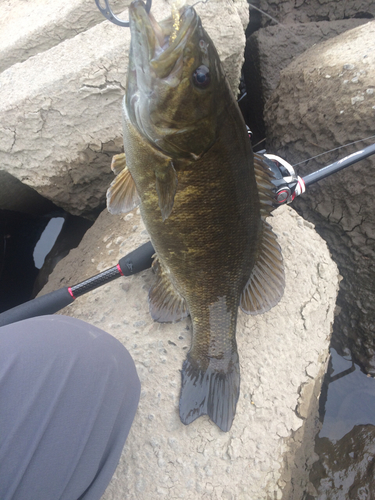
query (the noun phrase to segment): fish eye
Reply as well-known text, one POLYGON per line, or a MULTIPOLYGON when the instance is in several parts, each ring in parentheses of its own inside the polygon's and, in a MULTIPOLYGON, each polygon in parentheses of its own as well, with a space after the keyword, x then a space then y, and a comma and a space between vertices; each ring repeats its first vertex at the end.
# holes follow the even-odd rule
POLYGON ((210 75, 209 69, 204 65, 200 65, 193 73, 193 82, 196 87, 201 88, 205 88, 209 85, 211 80, 210 75))

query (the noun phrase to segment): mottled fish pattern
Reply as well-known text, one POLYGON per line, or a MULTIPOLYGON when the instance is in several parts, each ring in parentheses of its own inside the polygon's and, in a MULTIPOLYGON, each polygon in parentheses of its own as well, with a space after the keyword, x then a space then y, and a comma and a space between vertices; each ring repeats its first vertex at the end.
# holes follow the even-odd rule
POLYGON ((273 196, 270 170, 258 155, 253 155, 245 124, 225 77, 217 52, 194 9, 186 6, 180 9, 178 24, 175 15, 160 23, 147 13, 143 2, 139 0, 130 5, 131 46, 126 94, 123 103, 124 154, 113 157, 112 169, 117 176, 107 192, 107 206, 111 213, 124 213, 138 206, 156 252, 153 268, 157 277, 149 293, 150 313, 154 320, 161 322, 175 322, 190 314, 193 328, 191 348, 183 364, 179 411, 182 423, 189 424, 204 413, 224 431, 231 429, 240 390, 240 373, 236 339, 236 328, 238 308, 249 314, 266 312, 280 300, 284 287, 284 274, 281 252, 274 233, 265 219, 271 213, 273 196))

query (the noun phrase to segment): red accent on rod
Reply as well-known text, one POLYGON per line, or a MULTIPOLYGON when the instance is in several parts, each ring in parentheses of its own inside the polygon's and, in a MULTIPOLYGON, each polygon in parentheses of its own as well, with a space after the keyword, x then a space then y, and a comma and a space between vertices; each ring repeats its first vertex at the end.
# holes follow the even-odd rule
POLYGON ((116 266, 121 276, 125 276, 123 273, 119 264, 116 265, 118 266, 116 266))
POLYGON ((76 298, 73 293, 71 287, 68 287, 68 291, 71 296, 72 296, 73 300, 77 299, 76 298))

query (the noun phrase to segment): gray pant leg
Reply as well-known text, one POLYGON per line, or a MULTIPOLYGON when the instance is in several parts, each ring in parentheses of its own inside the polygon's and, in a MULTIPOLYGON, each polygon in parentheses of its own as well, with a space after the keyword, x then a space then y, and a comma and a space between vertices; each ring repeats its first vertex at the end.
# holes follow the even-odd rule
POLYGON ((140 392, 140 384, 132 358, 122 344, 109 334, 82 321, 67 317, 54 315, 30 319, 0 328, 0 500, 95 500, 100 499, 116 468, 138 404, 140 392))

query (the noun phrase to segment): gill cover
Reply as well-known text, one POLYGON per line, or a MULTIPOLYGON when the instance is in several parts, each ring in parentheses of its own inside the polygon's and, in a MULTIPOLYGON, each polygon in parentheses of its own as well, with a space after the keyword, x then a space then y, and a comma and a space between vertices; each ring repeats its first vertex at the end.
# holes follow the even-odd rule
POLYGON ((202 27, 200 19, 193 8, 185 6, 179 10, 179 22, 176 26, 175 15, 158 24, 152 14, 146 12, 144 4, 141 0, 137 0, 130 5, 131 50, 126 98, 126 106, 128 115, 143 137, 159 150, 173 159, 197 159, 207 151, 216 139, 218 117, 223 110, 224 104, 220 97, 226 84, 218 54, 210 38, 202 27))

